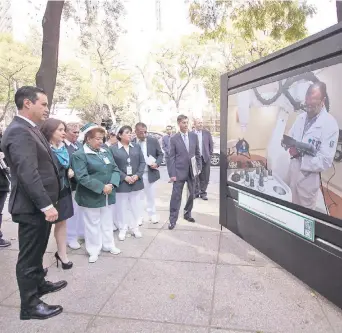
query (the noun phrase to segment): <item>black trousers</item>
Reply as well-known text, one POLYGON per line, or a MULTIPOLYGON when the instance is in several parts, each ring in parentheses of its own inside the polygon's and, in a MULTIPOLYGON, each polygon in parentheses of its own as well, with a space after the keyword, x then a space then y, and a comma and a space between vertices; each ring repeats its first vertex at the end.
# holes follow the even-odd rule
POLYGON ((2 218, 2 212, 5 204, 6 198, 8 193, 3 191, 0 191, 0 240, 3 236, 2 231, 1 232, 2 218))
POLYGON ((18 231, 19 247, 19 252, 16 270, 17 280, 19 288, 21 301, 21 308, 25 309, 36 305, 41 302, 37 296, 38 288, 45 283, 43 265, 43 257, 46 250, 51 230, 51 224, 45 220, 44 214, 37 215, 37 219, 40 222, 36 224, 24 223, 20 222, 18 231))
POLYGON ((210 159, 206 162, 205 163, 203 157, 202 156, 202 169, 200 174, 196 179, 196 188, 195 195, 198 196, 206 196, 207 194, 207 188, 209 183, 210 175, 210 168, 211 164, 210 163, 210 159))
POLYGON ((177 181, 173 183, 173 187, 170 204, 170 223, 174 224, 178 221, 179 212, 181 204, 183 189, 186 182, 188 186, 189 194, 186 204, 184 208, 184 217, 191 217, 191 213, 193 206, 194 198, 195 182, 189 173, 188 179, 183 181, 177 181))

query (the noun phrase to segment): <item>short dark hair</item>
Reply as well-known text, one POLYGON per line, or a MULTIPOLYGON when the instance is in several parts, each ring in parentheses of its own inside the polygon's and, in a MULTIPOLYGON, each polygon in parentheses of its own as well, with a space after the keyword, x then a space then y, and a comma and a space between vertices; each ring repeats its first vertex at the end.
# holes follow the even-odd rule
POLYGON ((325 83, 321 81, 317 81, 309 86, 309 87, 306 94, 308 95, 312 93, 312 90, 318 88, 321 94, 322 100, 325 99, 324 103, 325 105, 326 110, 329 112, 330 107, 330 103, 329 98, 327 92, 327 87, 325 83))
POLYGON ((327 97, 327 88, 325 83, 321 81, 318 81, 309 86, 308 91, 307 89, 307 94, 311 94, 313 89, 314 89, 318 88, 321 94, 322 98, 323 99, 327 97))
POLYGON ((120 142, 121 140, 121 136, 124 132, 125 130, 129 130, 132 134, 132 127, 128 125, 125 125, 121 127, 117 134, 117 138, 120 142))
POLYGON ((44 121, 40 127, 40 130, 47 140, 48 141, 50 141, 55 131, 56 131, 60 124, 63 124, 66 131, 66 123, 61 120, 53 118, 48 118, 48 119, 44 121))
POLYGON ((38 98, 38 93, 40 93, 46 95, 45 91, 42 89, 38 87, 30 86, 23 86, 18 89, 15 95, 15 103, 18 110, 22 110, 23 106, 24 99, 29 99, 34 105, 38 98))
POLYGON ((177 123, 181 122, 183 120, 188 119, 188 117, 182 114, 178 116, 177 119, 177 123))
POLYGON ((146 124, 142 122, 138 122, 135 126, 135 128, 142 127, 143 128, 147 128, 147 125, 146 124))

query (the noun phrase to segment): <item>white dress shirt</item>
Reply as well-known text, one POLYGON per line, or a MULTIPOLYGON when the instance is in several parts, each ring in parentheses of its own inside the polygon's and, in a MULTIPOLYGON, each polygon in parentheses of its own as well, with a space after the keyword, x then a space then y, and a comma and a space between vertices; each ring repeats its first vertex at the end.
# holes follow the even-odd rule
MULTIPOLYGON (((138 142, 142 150, 142 152, 144 156, 145 161, 146 163, 148 158, 147 151, 147 143, 146 138, 144 141, 140 140, 138 142)), ((145 166, 144 172, 148 172, 148 167, 147 162, 145 166)))
POLYGON ((119 140, 118 143, 118 147, 120 150, 123 146, 129 156, 129 150, 130 152, 129 148, 134 146, 132 145, 134 144, 130 143, 129 144, 126 148, 119 140))
POLYGON ((203 143, 203 133, 200 129, 200 131, 196 131, 197 137, 198 135, 199 145, 200 154, 202 157, 203 143))
POLYGON ((74 147, 75 150, 78 150, 78 146, 75 144, 66 139, 64 139, 64 143, 68 146, 72 145, 70 146, 74 147))

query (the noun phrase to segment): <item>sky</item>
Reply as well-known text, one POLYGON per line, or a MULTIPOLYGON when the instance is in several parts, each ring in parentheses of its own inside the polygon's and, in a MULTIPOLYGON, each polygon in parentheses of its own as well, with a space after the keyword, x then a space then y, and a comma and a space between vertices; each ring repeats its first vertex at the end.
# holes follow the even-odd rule
POLYGON ((327 28, 337 23, 336 4, 335 0, 308 0, 308 3, 315 5, 317 9, 317 14, 312 18, 307 20, 307 27, 309 31, 310 35, 314 34, 327 28))

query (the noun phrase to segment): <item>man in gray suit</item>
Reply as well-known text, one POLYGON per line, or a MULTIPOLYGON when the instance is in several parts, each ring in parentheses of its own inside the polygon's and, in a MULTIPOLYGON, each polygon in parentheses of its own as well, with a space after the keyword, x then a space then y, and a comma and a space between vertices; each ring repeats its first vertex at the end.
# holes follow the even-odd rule
MULTIPOLYGON (((163 153, 161 149, 160 145, 157 139, 151 136, 147 136, 147 127, 144 123, 138 122, 135 127, 135 133, 137 137, 132 141, 138 144, 141 148, 146 164, 144 171, 143 178, 144 187, 143 194, 146 198, 147 206, 147 211, 149 216, 149 220, 154 224, 160 222, 156 214, 155 199, 155 185, 156 181, 160 179, 160 173, 158 169, 163 161, 163 153)), ((142 224, 144 216, 144 197, 142 197, 141 218, 140 223, 142 224)))
POLYGON ((195 172, 192 167, 191 159, 195 158, 198 171, 201 170, 201 159, 197 134, 188 131, 188 118, 184 115, 179 115, 177 118, 177 123, 181 131, 173 136, 170 141, 169 164, 170 179, 173 183, 173 187, 170 205, 170 222, 168 227, 170 230, 174 229, 178 218, 181 202, 182 194, 185 182, 187 182, 189 191, 189 196, 184 209, 184 219, 190 222, 195 222, 194 218, 190 215, 193 207, 194 194, 195 172))
POLYGON ((196 182, 196 186, 195 197, 199 197, 204 200, 208 200, 207 193, 207 189, 210 177, 210 170, 211 156, 213 153, 213 141, 211 133, 203 128, 203 121, 200 119, 195 119, 195 128, 194 132, 196 133, 198 137, 201 157, 202 166, 202 170, 196 182))

